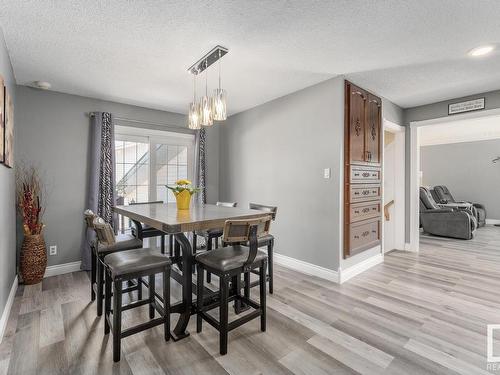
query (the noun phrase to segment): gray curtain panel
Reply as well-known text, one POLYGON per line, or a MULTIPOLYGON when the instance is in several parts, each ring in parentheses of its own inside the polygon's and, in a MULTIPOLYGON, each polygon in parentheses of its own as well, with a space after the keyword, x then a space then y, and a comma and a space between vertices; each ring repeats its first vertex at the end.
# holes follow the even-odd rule
MULTIPOLYGON (((113 206, 115 203, 114 154, 115 150, 114 143, 114 128, 111 114, 106 112, 96 112, 91 114, 90 145, 89 176, 89 189, 87 193, 87 201, 86 208, 90 209, 104 219, 107 223, 114 224, 113 206)), ((81 268, 84 270, 90 270, 90 244, 94 237, 94 233, 86 231, 81 248, 82 263, 81 268)))
POLYGON ((198 195, 198 199, 199 203, 205 204, 206 202, 206 143, 206 131, 203 127, 202 129, 198 130, 196 134, 195 165, 195 182, 196 186, 200 187, 201 191, 198 195))

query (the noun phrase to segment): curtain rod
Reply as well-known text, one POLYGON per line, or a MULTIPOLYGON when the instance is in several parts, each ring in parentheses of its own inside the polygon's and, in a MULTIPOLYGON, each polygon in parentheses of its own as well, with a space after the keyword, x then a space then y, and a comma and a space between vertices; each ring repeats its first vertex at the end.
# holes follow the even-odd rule
MULTIPOLYGON (((183 127, 173 125, 165 123, 161 123, 143 120, 133 119, 120 116, 118 115, 116 116, 112 115, 113 119, 118 121, 122 121, 132 123, 142 124, 155 126, 163 128, 174 131, 181 132, 189 134, 195 134, 195 131, 191 129, 183 127)), ((89 117, 93 117, 95 116, 95 112, 90 112, 88 113, 89 117)))

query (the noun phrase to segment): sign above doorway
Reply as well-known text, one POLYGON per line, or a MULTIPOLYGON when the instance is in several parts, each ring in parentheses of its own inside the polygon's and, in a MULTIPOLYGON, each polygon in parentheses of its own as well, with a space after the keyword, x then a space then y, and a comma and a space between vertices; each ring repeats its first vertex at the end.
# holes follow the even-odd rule
POLYGON ((448 109, 448 115, 451 115, 465 112, 469 112, 479 110, 481 110, 485 108, 485 98, 483 97, 484 98, 480 98, 467 101, 449 104, 448 109))

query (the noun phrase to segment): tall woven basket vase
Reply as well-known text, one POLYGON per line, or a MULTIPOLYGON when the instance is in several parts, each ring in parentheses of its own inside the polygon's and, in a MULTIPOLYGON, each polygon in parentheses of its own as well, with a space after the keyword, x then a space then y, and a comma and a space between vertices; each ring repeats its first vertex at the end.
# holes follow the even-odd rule
POLYGON ((24 283, 28 285, 36 284, 42 281, 47 264, 47 258, 46 245, 42 234, 36 235, 25 235, 22 245, 20 258, 21 274, 24 283))

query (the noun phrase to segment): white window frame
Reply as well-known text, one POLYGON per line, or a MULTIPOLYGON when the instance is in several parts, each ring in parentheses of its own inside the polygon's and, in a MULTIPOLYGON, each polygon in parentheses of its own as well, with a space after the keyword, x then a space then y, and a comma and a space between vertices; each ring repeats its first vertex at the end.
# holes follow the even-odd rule
POLYGON ((194 134, 181 133, 170 131, 156 130, 144 128, 128 126, 115 125, 115 140, 135 142, 148 143, 150 156, 149 163, 149 201, 161 200, 165 201, 166 197, 157 197, 157 187, 156 165, 156 152, 153 152, 158 144, 176 146, 187 146, 187 165, 188 179, 193 181, 194 175, 194 164, 195 138, 194 134))

